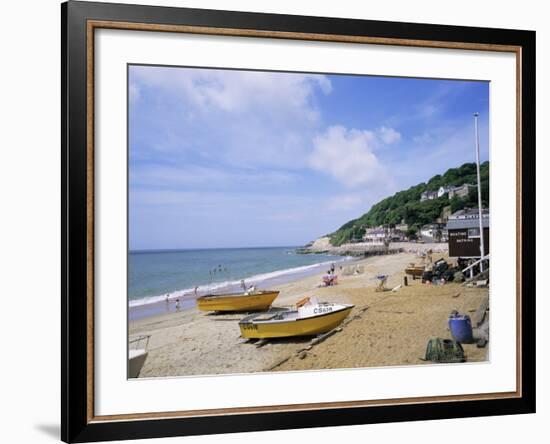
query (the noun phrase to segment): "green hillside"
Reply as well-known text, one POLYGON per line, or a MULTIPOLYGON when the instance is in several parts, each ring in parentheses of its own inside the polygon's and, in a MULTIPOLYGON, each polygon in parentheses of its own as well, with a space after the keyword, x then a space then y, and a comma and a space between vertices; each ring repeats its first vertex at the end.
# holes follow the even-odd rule
MULTIPOLYGON (((477 193, 471 193, 466 198, 462 199, 455 197, 449 201, 447 194, 437 199, 420 202, 420 196, 425 191, 436 191, 441 186, 459 186, 465 183, 476 184, 477 180, 475 163, 466 163, 459 167, 450 169, 442 175, 433 176, 427 183, 421 183, 403 191, 398 192, 373 205, 369 211, 358 218, 348 222, 330 235, 332 245, 337 246, 355 239, 361 238, 365 232, 366 228, 387 224, 391 226, 399 223, 403 220, 414 230, 425 224, 434 222, 441 214, 444 208, 450 205, 452 213, 465 207, 477 207, 477 193)), ((483 206, 489 206, 489 162, 487 161, 480 166, 483 206)))

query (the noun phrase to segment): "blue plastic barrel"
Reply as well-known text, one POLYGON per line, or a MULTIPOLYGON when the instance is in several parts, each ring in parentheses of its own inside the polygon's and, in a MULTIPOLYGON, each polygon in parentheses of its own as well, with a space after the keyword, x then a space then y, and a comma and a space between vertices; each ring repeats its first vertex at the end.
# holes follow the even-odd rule
POLYGON ((452 313, 449 317, 448 322, 452 337, 456 342, 465 343, 473 343, 474 341, 471 322, 469 315, 461 315, 457 313, 452 313))

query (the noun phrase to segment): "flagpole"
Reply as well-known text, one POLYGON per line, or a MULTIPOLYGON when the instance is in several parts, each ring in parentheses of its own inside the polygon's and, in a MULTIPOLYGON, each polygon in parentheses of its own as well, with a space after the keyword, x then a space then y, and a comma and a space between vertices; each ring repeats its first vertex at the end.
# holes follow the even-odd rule
MULTIPOLYGON (((478 119, 479 113, 474 113, 475 131, 475 138, 476 158, 477 180, 478 204, 479 219, 480 239, 480 259, 484 258, 484 251, 485 253, 484 244, 483 222, 482 217, 483 212, 482 209, 481 184, 480 175, 480 167, 479 144, 479 140, 478 119)), ((483 272, 483 260, 480 263, 480 271, 483 272)))

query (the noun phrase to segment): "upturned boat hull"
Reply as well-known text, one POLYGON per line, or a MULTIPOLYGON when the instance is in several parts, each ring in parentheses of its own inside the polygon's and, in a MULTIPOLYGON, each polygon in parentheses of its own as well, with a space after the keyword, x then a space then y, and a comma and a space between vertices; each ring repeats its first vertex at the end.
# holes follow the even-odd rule
POLYGON ((289 320, 277 321, 275 314, 273 320, 261 321, 257 321, 252 317, 245 318, 239 322, 240 331, 242 336, 249 339, 276 338, 318 335, 329 331, 337 327, 349 314, 353 308, 353 305, 341 309, 311 317, 289 320))
POLYGON ((422 275, 425 270, 425 267, 421 266, 410 266, 405 269, 405 273, 412 276, 417 277, 423 276, 422 275))
POLYGON ((199 297, 197 300, 197 306, 199 310, 206 311, 226 311, 230 312, 247 311, 256 311, 265 310, 269 308, 279 293, 279 291, 264 291, 256 293, 247 294, 210 295, 199 297))

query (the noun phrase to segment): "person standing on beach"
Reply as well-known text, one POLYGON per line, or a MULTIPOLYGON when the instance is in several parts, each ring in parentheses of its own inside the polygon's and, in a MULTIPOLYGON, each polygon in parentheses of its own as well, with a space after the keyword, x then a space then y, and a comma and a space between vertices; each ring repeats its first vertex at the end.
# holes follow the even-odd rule
POLYGON ((334 274, 335 268, 335 266, 333 262, 331 265, 331 270, 332 274, 334 274))
POLYGON ((179 299, 180 298, 176 299, 176 302, 175 307, 178 312, 180 308, 179 299))

